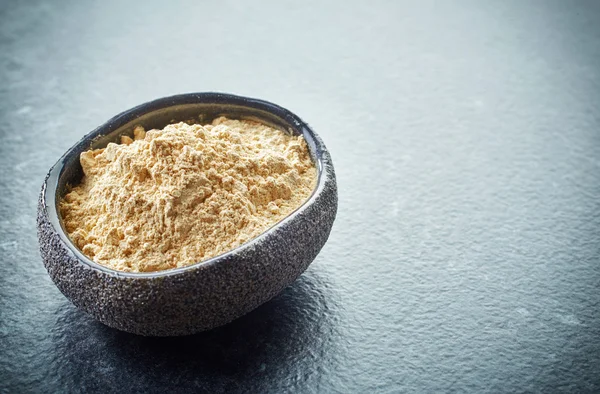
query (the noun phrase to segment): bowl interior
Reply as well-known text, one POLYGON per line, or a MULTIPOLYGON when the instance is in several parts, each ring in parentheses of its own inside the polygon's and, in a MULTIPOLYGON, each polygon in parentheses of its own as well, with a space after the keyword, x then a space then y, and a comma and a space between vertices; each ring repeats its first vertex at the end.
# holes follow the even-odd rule
POLYGON ((184 95, 161 99, 141 105, 116 116, 87 135, 67 152, 52 169, 46 184, 45 201, 49 218, 56 230, 78 258, 92 267, 121 276, 154 276, 166 274, 174 274, 200 264, 207 264, 216 260, 261 238, 279 224, 289 219, 296 214, 313 199, 318 190, 322 189, 324 181, 322 157, 323 149, 313 133, 301 120, 287 110, 267 102, 229 95, 207 93, 184 95), (148 273, 128 273, 114 270, 96 263, 83 254, 69 238, 63 225, 58 203, 68 191, 70 186, 80 184, 83 174, 79 159, 80 153, 92 149, 104 148, 109 142, 119 143, 122 135, 133 136, 134 127, 140 125, 147 130, 155 128, 160 129, 171 123, 181 122, 205 124, 220 116, 224 116, 234 119, 254 120, 293 135, 302 135, 307 143, 312 160, 317 170, 317 183, 310 197, 298 208, 260 235, 235 249, 207 260, 184 267, 148 273))

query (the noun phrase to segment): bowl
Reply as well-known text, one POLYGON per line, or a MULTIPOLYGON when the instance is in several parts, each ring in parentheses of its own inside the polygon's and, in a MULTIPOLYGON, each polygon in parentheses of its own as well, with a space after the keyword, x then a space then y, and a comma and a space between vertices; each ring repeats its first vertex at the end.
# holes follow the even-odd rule
POLYGON ((327 240, 337 212, 337 190, 335 174, 330 155, 320 137, 297 116, 280 106, 261 100, 220 93, 191 93, 162 98, 137 106, 114 117, 84 137, 66 152, 49 171, 42 186, 38 207, 37 224, 41 256, 50 277, 63 294, 76 306, 104 324, 125 331, 146 336, 173 336, 193 334, 223 325, 249 312, 272 298, 301 275, 315 258, 327 240), (193 120, 203 124, 221 115, 233 118, 256 120, 290 133, 304 136, 318 173, 317 184, 309 199, 297 209, 256 238, 222 255, 184 267, 149 273, 132 273, 117 271, 96 263, 84 255, 69 238, 63 225, 57 204, 65 194, 68 185, 79 184, 83 174, 79 161, 80 153, 91 148, 102 148, 110 142, 118 142, 122 134, 131 136, 134 125, 142 125, 147 129, 163 127, 170 123, 193 120))

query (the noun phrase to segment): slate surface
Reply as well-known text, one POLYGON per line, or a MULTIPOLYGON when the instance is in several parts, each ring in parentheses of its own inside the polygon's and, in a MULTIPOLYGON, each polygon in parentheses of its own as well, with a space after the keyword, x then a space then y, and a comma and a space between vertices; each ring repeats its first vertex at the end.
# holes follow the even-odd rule
POLYGON ((3 1, 0 13, 0 392, 156 392, 173 391, 240 392, 600 392, 600 2, 529 1, 365 2, 227 2, 130 3, 33 0, 28 2, 3 1), (331 150, 339 182, 340 207, 330 240, 307 273, 278 298, 228 326, 189 338, 144 339, 107 328, 74 309, 53 285, 40 263, 35 230, 35 202, 46 171, 79 137, 118 112, 157 97, 192 91, 223 91, 266 99, 290 108, 313 126, 331 150))

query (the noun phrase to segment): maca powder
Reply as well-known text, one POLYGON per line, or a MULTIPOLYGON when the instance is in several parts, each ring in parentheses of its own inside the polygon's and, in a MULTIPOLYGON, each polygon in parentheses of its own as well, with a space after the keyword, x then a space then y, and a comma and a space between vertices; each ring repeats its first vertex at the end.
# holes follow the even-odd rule
POLYGON ((124 136, 119 144, 109 143, 106 148, 83 152, 80 157, 84 175, 81 183, 71 189, 60 203, 60 210, 66 230, 74 243, 93 261, 118 271, 147 272, 186 266, 222 254, 258 236, 304 203, 315 188, 317 174, 303 136, 292 136, 257 122, 220 117, 207 125, 170 124, 163 129, 145 131, 139 126, 134 129, 134 139, 124 136))

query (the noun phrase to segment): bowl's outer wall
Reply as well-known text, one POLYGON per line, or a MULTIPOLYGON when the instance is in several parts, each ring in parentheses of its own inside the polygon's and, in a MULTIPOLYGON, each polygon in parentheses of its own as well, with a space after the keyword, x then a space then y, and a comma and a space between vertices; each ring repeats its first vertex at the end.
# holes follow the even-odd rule
POLYGON ((95 268, 81 261, 65 243, 49 219, 45 199, 48 175, 43 185, 38 206, 38 235, 43 262, 51 278, 64 295, 78 307, 109 326, 141 335, 162 336, 186 335, 210 329, 227 323, 247 313, 276 295, 299 276, 315 258, 327 240, 337 212, 337 186, 331 158, 320 138, 312 133, 319 148, 322 166, 321 181, 322 186, 312 197, 312 202, 306 204, 288 220, 282 222, 253 243, 241 247, 209 264, 197 264, 175 274, 150 276, 124 276, 117 273, 95 268))

